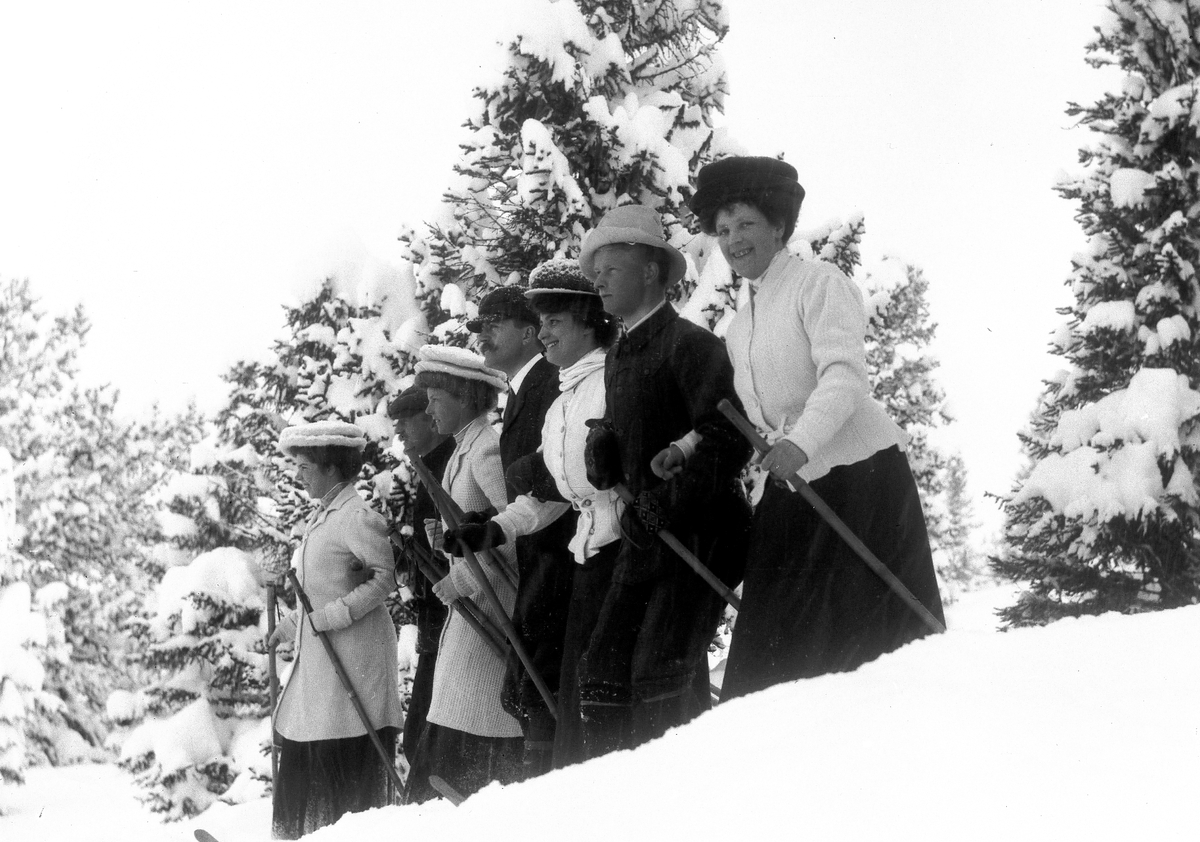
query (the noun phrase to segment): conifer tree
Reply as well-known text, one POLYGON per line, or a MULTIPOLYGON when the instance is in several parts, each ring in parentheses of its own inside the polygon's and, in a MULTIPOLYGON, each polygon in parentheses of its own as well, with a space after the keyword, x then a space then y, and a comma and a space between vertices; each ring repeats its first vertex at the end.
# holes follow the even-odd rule
MULTIPOLYGON (((536 0, 517 21, 517 33, 504 44, 503 68, 493 81, 476 88, 477 111, 467 120, 462 160, 455 168, 456 181, 445 194, 443 215, 424 230, 403 233, 417 284, 417 294, 428 326, 436 327, 450 315, 441 305, 441 289, 453 282, 473 301, 498 284, 523 283, 534 266, 550 258, 575 256, 584 233, 611 207, 636 201, 661 211, 670 241, 682 248, 691 237, 684 226, 683 209, 695 170, 718 151, 711 118, 721 108, 727 85, 716 47, 728 28, 726 14, 719 0, 536 0)), ((686 299, 696 281, 692 276, 673 293, 686 299)))
POLYGON ((967 472, 961 454, 955 453, 946 458, 944 500, 945 515, 940 544, 938 548, 941 559, 934 556, 939 576, 951 598, 989 578, 989 573, 980 554, 972 543, 972 534, 979 526, 974 515, 974 506, 967 492, 967 472))
POLYGON ((1067 320, 1054 339, 1052 350, 1063 357, 1067 367, 1048 383, 1033 423, 1021 439, 1034 467, 1006 501, 1006 554, 993 562, 1000 573, 1029 584, 1021 602, 1001 612, 1007 624, 1024 625, 1113 610, 1131 612, 1190 604, 1200 599, 1200 513, 1194 473, 1200 465, 1200 357, 1196 270, 1200 239, 1200 140, 1197 135, 1200 1, 1192 0, 1113 0, 1110 17, 1087 48, 1089 65, 1119 69, 1124 75, 1119 87, 1088 106, 1072 104, 1067 112, 1093 132, 1094 141, 1079 154, 1083 172, 1060 182, 1056 190, 1080 206, 1076 217, 1089 238, 1086 250, 1072 259, 1072 305, 1061 311, 1067 320))

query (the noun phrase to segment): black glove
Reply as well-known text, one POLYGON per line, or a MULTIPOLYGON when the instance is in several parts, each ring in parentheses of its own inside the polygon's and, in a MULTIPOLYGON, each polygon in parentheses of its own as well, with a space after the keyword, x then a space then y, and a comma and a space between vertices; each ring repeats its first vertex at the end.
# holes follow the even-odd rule
POLYGON ((447 553, 459 557, 464 556, 466 548, 476 553, 502 545, 506 542, 506 537, 501 527, 489 520, 482 523, 472 523, 462 522, 458 530, 447 530, 444 534, 444 548, 447 553))
POLYGON ((589 428, 586 440, 584 456, 587 480, 598 490, 608 490, 623 482, 624 478, 620 454, 620 444, 614 427, 611 421, 604 419, 590 419, 585 422, 589 428))
POLYGON ((515 460, 505 472, 506 483, 513 498, 522 495, 528 495, 538 499, 559 502, 566 502, 559 492, 556 483, 546 467, 544 459, 540 452, 534 452, 515 460))

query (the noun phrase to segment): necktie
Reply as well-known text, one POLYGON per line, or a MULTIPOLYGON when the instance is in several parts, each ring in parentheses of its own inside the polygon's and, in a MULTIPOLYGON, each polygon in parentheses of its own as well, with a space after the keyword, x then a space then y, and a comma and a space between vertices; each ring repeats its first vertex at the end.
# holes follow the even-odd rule
POLYGON ((502 418, 502 423, 504 428, 508 428, 515 414, 517 401, 516 393, 510 388, 509 388, 504 411, 502 418))

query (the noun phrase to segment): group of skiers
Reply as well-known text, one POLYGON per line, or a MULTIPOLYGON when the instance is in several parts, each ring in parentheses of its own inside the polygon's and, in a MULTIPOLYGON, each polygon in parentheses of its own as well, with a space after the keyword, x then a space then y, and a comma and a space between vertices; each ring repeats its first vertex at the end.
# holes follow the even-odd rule
MULTIPOLYGON (((417 610, 419 663, 403 728, 403 750, 410 767, 404 798, 411 804, 448 792, 469 795, 491 781, 510 782, 646 742, 701 714, 712 702, 706 657, 732 586, 743 586, 721 694, 722 701, 783 681, 854 668, 937 627, 942 610, 918 493, 903 450, 906 437, 871 397, 865 371, 866 318, 858 287, 828 263, 797 258, 787 250, 804 194, 793 166, 772 158, 732 157, 702 168, 690 204, 702 230, 713 236, 746 289, 724 340, 678 316, 667 292, 686 275, 686 257, 666 240, 659 214, 641 204, 615 207, 585 236, 577 261, 551 260, 534 270, 525 289, 507 285, 485 295, 470 323, 480 353, 435 344, 420 349, 414 385, 389 403, 389 415, 423 481, 413 505, 412 536, 405 550, 417 610), (767 438, 759 453, 767 487, 752 512, 740 478, 755 449, 734 420, 741 414, 767 438), (844 523, 886 570, 867 566, 832 521, 844 523), (797 489, 808 483, 835 517, 821 516, 797 489), (499 433, 488 421, 501 393, 506 393, 499 433)), ((275 834, 293 838, 352 810, 387 802, 392 783, 364 741, 364 730, 335 700, 312 636, 320 630, 354 666, 348 670, 379 740, 394 746, 402 721, 395 689, 395 637, 382 623, 388 525, 359 499, 352 486, 365 436, 353 424, 322 422, 285 429, 280 442, 318 506, 293 565, 315 605, 311 623, 284 621, 272 642, 294 639, 298 659, 275 716, 282 746, 275 798, 275 834)))

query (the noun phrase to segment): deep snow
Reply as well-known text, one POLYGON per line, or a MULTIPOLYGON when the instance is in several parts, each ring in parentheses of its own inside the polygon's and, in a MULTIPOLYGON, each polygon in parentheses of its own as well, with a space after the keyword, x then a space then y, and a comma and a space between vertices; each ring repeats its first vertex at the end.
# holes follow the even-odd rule
MULTIPOLYGON (((1001 634, 991 632, 990 609, 1008 598, 995 590, 969 594, 949 611, 949 633, 918 642, 856 671, 788 685, 726 704, 655 743, 506 789, 491 787, 456 809, 443 802, 416 808, 390 808, 350 817, 310 837, 316 842, 361 842, 366 838, 422 840, 592 839, 765 838, 861 839, 892 835, 938 839, 1196 839, 1200 834, 1196 805, 1200 771, 1200 657, 1200 606, 1139 616, 1105 615, 1001 634)), ((16 790, 12 814, 0 820, 3 842, 40 842, 63 839, 181 842, 202 826, 223 842, 265 842, 269 837, 269 805, 262 800, 234 807, 219 804, 197 819, 165 827, 139 811, 128 776, 112 766, 30 770, 28 785, 16 790)))

